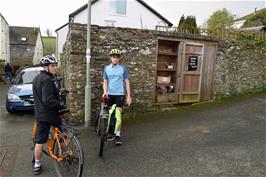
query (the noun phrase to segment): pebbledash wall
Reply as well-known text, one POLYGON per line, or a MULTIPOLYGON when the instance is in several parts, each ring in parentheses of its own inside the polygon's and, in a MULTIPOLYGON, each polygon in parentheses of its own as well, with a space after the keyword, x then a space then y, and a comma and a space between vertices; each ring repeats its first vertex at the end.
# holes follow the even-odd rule
MULTIPOLYGON (((105 65, 110 64, 110 59, 107 53, 113 48, 117 48, 121 49, 123 54, 120 62, 128 68, 130 75, 131 89, 133 101, 132 107, 127 112, 130 116, 134 116, 142 112, 152 111, 157 108, 154 104, 156 77, 156 52, 159 33, 155 31, 125 28, 103 27, 93 25, 91 28, 91 53, 90 68, 92 108, 92 120, 100 103, 100 97, 102 94, 102 73, 105 65)), ((246 45, 241 43, 235 43, 227 41, 219 41, 217 51, 214 73, 214 83, 213 87, 214 95, 231 95, 239 93, 246 88, 253 88, 266 83, 266 46, 253 49, 247 49, 246 45)), ((64 76, 65 87, 70 91, 68 98, 68 102, 71 114, 71 122, 75 123, 84 121, 84 115, 86 75, 86 57, 85 59, 87 29, 85 25, 71 23, 66 42, 64 46, 64 55, 62 65, 64 76)), ((208 37, 197 37, 181 35, 177 37, 199 40, 203 40, 208 37)))

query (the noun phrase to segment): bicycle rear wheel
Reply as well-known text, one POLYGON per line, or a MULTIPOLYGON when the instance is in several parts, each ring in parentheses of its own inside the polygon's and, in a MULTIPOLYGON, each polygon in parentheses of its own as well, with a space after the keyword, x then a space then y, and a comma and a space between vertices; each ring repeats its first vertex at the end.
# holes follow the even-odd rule
POLYGON ((104 145, 106 137, 106 130, 105 126, 106 128, 106 122, 107 124, 106 120, 100 117, 99 126, 99 156, 101 157, 103 154, 104 145))
POLYGON ((74 177, 81 177, 83 169, 84 161, 83 151, 79 140, 76 136, 71 133, 67 132, 62 132, 59 136, 59 137, 56 141, 54 148, 54 153, 57 157, 61 157, 64 159, 60 161, 54 159, 54 163, 56 170, 56 172, 59 177, 73 176, 74 177))

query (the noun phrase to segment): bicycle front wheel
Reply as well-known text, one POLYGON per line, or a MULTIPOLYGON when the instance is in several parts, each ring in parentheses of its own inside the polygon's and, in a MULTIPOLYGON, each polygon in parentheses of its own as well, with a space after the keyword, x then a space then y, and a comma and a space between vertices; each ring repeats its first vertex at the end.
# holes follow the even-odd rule
POLYGON ((63 159, 61 160, 54 160, 54 163, 57 175, 60 177, 64 177, 68 176, 75 177, 81 177, 82 175, 83 167, 84 163, 84 159, 82 147, 79 140, 76 136, 71 133, 67 132, 62 132, 56 141, 54 148, 54 153, 57 157, 63 159))

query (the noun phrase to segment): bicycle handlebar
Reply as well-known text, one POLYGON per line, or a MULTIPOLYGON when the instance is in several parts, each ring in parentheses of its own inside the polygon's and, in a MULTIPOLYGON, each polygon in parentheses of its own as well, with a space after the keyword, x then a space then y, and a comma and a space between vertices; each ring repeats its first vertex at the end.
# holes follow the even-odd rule
POLYGON ((103 95, 102 94, 101 99, 107 100, 111 98, 107 95, 103 95))
POLYGON ((68 110, 70 109, 65 108, 67 109, 61 109, 57 112, 59 112, 59 114, 63 114, 71 111, 68 110))

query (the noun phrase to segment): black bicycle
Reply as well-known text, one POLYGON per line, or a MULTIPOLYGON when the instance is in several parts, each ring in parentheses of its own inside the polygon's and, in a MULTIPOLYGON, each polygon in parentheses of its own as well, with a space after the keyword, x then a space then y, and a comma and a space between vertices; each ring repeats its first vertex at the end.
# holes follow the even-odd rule
POLYGON ((114 116, 109 116, 109 108, 108 103, 109 97, 107 96, 102 96, 101 99, 102 100, 101 102, 100 109, 97 115, 96 120, 95 129, 96 127, 96 132, 99 137, 99 142, 98 155, 101 157, 103 155, 103 151, 105 142, 107 139, 107 135, 110 134, 114 134, 115 125, 116 121, 114 116))

